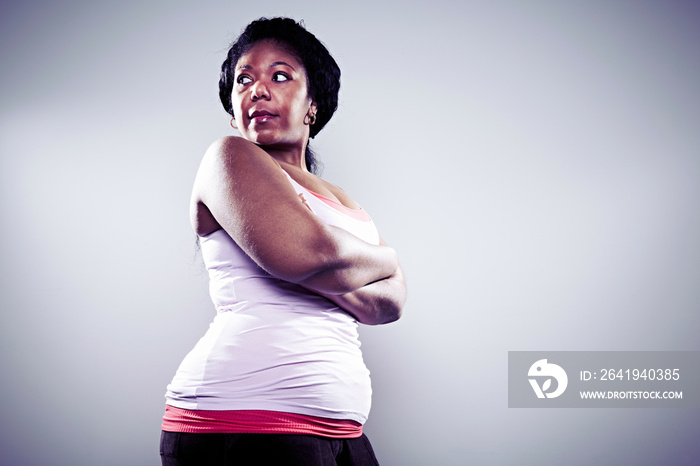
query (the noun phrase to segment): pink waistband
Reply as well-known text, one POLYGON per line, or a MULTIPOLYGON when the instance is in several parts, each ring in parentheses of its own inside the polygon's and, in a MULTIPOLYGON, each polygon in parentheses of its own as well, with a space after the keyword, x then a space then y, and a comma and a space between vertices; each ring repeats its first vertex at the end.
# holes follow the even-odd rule
POLYGON ((166 405, 162 426, 162 430, 172 432, 195 433, 275 433, 316 435, 333 438, 356 438, 362 436, 362 425, 352 420, 341 420, 298 414, 273 411, 253 410, 220 411, 204 410, 189 410, 166 405))

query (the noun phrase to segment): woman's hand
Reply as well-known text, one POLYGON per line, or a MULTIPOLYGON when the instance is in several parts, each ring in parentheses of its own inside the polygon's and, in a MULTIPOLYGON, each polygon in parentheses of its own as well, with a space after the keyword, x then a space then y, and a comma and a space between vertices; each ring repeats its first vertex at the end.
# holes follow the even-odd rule
POLYGON ((316 217, 297 195, 277 162, 255 144, 238 137, 225 137, 213 144, 205 155, 196 178, 191 203, 192 222, 198 234, 204 236, 222 227, 242 249, 261 267, 272 275, 287 281, 299 284, 317 292, 329 295, 342 295, 396 274, 398 262, 394 249, 384 246, 371 245, 340 228, 329 226, 316 217))

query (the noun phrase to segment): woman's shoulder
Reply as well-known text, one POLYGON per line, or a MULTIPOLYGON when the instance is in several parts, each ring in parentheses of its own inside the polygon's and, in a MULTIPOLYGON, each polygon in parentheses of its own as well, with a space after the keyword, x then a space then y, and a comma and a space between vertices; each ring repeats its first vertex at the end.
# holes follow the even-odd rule
POLYGON ((218 172, 222 170, 226 173, 232 174, 242 172, 252 176, 254 172, 264 174, 264 173, 278 166, 266 152, 255 144, 241 137, 235 136, 226 136, 216 140, 209 146, 204 155, 200 169, 211 170, 218 172))
POLYGON ((266 152, 248 140, 234 136, 226 136, 218 139, 211 144, 205 153, 195 178, 190 204, 190 210, 192 225, 199 236, 203 236, 223 226, 216 219, 216 211, 220 215, 227 215, 226 211, 219 208, 223 206, 227 208, 244 198, 250 192, 273 184, 276 170, 282 173, 266 152))
POLYGON ((263 150, 253 143, 239 136, 224 136, 214 141, 207 149, 204 158, 216 158, 250 154, 265 154, 263 150))

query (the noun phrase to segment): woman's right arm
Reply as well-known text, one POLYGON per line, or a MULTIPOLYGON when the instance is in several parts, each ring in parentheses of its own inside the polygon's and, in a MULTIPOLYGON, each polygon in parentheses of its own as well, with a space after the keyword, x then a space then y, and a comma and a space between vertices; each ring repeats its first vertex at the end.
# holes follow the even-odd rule
POLYGON ((276 161, 253 143, 239 137, 225 137, 212 144, 203 158, 194 185, 191 207, 192 220, 199 235, 209 233, 220 227, 261 267, 272 275, 324 294, 339 295, 353 291, 367 284, 392 276, 397 271, 398 263, 395 251, 390 247, 372 245, 339 228, 325 224, 304 206, 276 161), (202 224, 208 224, 207 232, 202 229, 202 224))

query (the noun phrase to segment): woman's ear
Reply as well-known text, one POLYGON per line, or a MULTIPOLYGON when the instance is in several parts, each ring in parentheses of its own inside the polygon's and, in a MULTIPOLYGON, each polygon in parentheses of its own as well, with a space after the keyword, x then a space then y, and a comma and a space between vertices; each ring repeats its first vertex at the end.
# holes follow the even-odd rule
POLYGON ((313 100, 304 118, 304 124, 307 125, 314 125, 316 121, 317 106, 313 100))

